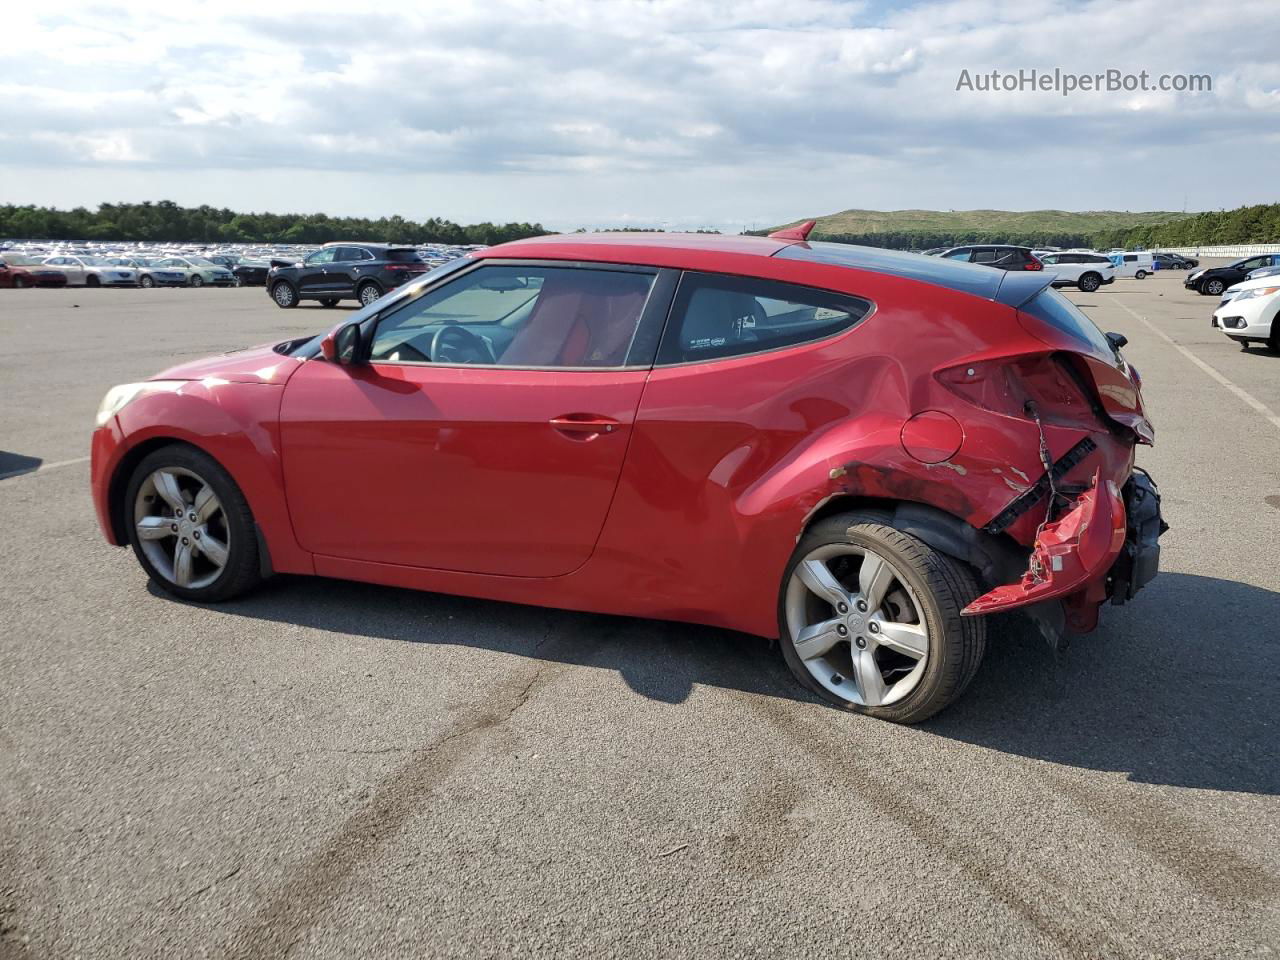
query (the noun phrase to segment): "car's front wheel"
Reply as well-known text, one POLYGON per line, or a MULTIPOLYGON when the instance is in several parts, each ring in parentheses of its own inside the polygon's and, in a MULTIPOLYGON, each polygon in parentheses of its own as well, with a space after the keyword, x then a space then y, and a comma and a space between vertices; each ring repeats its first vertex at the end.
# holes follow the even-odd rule
POLYGON ((960 610, 979 593, 973 572, 967 566, 888 524, 888 516, 870 512, 842 514, 818 522, 801 539, 784 575, 779 607, 783 654, 789 668, 804 685, 835 705, 893 722, 920 722, 956 700, 973 678, 985 649, 986 627, 983 617, 961 617, 960 610))
POLYGON ((85 285, 88 287, 100 287, 100 279, 98 275, 94 274, 91 274, 86 277, 85 285))
POLYGON ((297 292, 289 282, 285 281, 278 281, 272 288, 271 292, 272 298, 280 308, 292 308, 297 306, 298 300, 297 292))
POLYGON ((252 589, 260 579, 259 553, 253 518, 246 500, 228 472, 209 455, 186 445, 171 445, 146 455, 134 470, 126 489, 124 508, 131 544, 142 567, 159 587, 180 598, 203 602, 223 601, 252 589))
POLYGON ((1096 291, 1099 287, 1101 283, 1101 275, 1094 273, 1087 273, 1079 278, 1077 285, 1080 290, 1087 293, 1096 291))
POLYGON ((15 277, 13 280, 13 287, 16 289, 21 289, 27 287, 27 281, 22 277, 15 277))
POLYGON ((141 277, 139 282, 141 287, 149 289, 154 287, 155 285, 154 279, 149 275, 145 275, 141 277))
POLYGON ((1225 290, 1225 284, 1221 279, 1213 278, 1203 282, 1200 287, 1200 291, 1202 295, 1218 296, 1225 290))
POLYGON ((204 285, 203 277, 199 274, 192 274, 189 279, 189 285, 194 288, 198 288, 204 285))

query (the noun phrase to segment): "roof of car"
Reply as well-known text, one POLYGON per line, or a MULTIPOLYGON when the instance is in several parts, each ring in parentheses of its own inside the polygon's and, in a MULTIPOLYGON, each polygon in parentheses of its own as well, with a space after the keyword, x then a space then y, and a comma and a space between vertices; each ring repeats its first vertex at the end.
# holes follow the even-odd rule
POLYGON ((761 236, 643 232, 603 232, 545 236, 514 241, 475 252, 473 258, 601 260, 607 248, 610 260, 635 263, 670 262, 672 253, 750 255, 827 264, 906 278, 1017 306, 1052 281, 1041 272, 1021 273, 889 249, 828 242, 787 240, 761 236))

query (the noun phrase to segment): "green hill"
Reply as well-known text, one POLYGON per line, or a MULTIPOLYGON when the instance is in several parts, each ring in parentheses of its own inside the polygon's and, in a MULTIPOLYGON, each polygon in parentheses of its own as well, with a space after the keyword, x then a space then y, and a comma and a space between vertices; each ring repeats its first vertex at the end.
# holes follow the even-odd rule
MULTIPOLYGON (((1089 245, 1094 237, 1104 233, 1115 234, 1189 218, 1196 214, 1167 211, 1142 212, 1037 210, 1030 211, 975 210, 957 211, 907 210, 885 211, 851 209, 836 213, 793 221, 784 227, 810 219, 818 220, 812 238, 899 248, 922 248, 977 242, 998 242, 1061 246, 1089 245)), ((758 232, 766 233, 779 227, 758 232)))

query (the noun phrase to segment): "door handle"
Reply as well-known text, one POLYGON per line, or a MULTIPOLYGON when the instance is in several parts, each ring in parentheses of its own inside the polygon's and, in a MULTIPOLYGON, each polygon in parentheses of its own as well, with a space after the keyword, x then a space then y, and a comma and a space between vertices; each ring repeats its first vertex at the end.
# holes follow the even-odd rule
POLYGON ((589 439, 599 434, 616 432, 622 426, 618 421, 610 418, 592 414, 568 414, 552 418, 549 422, 553 428, 576 439, 589 439))

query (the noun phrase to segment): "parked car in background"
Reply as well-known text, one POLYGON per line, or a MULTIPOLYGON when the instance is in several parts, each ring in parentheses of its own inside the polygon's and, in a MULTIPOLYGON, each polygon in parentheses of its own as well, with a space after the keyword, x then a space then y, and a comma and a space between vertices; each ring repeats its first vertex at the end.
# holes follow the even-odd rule
POLYGON ((1198 264, 1198 261, 1177 254, 1169 253, 1154 253, 1153 259, 1160 269, 1169 269, 1178 270, 1195 268, 1198 264))
POLYGON ((117 266, 105 258, 63 255, 48 258, 43 261, 44 266, 58 270, 64 274, 69 285, 81 285, 89 287, 138 287, 137 269, 117 266))
POLYGON ((1246 280, 1262 279, 1264 277, 1280 275, 1280 264, 1254 269, 1247 276, 1246 280))
POLYGON ((206 285, 235 286, 237 281, 233 273, 225 267, 202 257, 194 256, 166 257, 152 262, 154 268, 184 272, 188 286, 199 287, 206 285))
POLYGON ((161 260, 151 260, 139 258, 135 261, 138 265, 139 279, 139 285, 144 288, 151 288, 159 286, 188 286, 190 279, 190 271, 172 266, 160 266, 161 260))
POLYGON ((223 267, 229 271, 233 271, 234 267, 239 260, 239 257, 222 254, 210 254, 204 258, 211 262, 223 267))
POLYGON ((41 261, 36 259, 12 252, 5 252, 0 258, 0 288, 53 287, 66 287, 68 277, 61 271, 45 267, 41 261))
POLYGON ((1107 256, 1094 253, 1047 253, 1040 258, 1046 271, 1054 274, 1054 286, 1074 285, 1084 292, 1093 292, 1103 285, 1113 283, 1115 279, 1115 266, 1107 256))
POLYGON ((265 261, 241 260, 230 269, 241 285, 265 286, 270 268, 270 264, 265 261))
POLYGON ((415 248, 382 244, 341 242, 329 244, 289 266, 272 266, 267 281, 269 295, 282 308, 293 308, 302 300, 317 300, 330 308, 345 299, 355 299, 366 306, 407 281, 427 273, 430 269, 415 248))
POLYGON ((1264 342, 1273 350, 1280 350, 1280 277, 1272 276, 1245 281, 1232 289, 1232 296, 1219 304, 1211 319, 1211 326, 1222 331, 1227 337, 1241 344, 1246 351, 1251 343, 1264 342))
POLYGON ((556 236, 505 244, 446 265, 348 316, 328 333, 180 364, 147 381, 114 387, 101 402, 92 443, 92 493, 107 541, 130 546, 156 588, 191 602, 223 601, 247 592, 268 572, 317 574, 532 604, 696 622, 776 638, 798 682, 834 704, 896 722, 918 722, 955 700, 974 676, 985 647, 986 616, 1020 608, 1050 635, 1093 630, 1103 602, 1124 603, 1158 573, 1159 493, 1145 472, 1133 470, 1136 444, 1153 441, 1138 377, 1122 355, 1119 335, 1106 336, 1038 271, 1002 271, 882 249, 803 241, 811 224, 769 237, 665 234, 556 236))
POLYGON ((1202 295, 1219 296, 1228 288, 1247 279, 1251 272, 1258 269, 1275 265, 1280 262, 1276 255, 1266 254, 1244 258, 1224 266, 1196 270, 1186 276, 1183 287, 1195 290, 1202 295))
POLYGON ((1136 251, 1132 252, 1111 252, 1107 256, 1116 268, 1116 277, 1142 279, 1155 272, 1156 268, 1152 254, 1148 252, 1136 251))
POLYGON ((963 261, 1006 270, 1039 271, 1043 269, 1042 262, 1032 253, 1031 248, 1013 245, 968 245, 949 249, 939 255, 945 259, 963 261))

